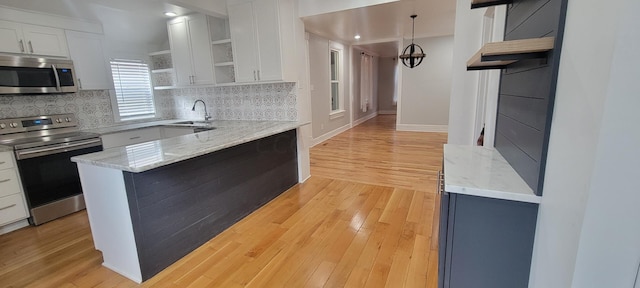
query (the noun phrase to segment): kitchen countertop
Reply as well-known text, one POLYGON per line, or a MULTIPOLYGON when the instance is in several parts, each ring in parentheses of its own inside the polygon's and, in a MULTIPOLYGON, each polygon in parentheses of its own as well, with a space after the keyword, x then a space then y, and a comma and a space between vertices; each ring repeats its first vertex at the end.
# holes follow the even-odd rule
MULTIPOLYGON (((148 128, 156 126, 170 125, 174 126, 176 122, 189 121, 193 121, 197 122, 202 120, 177 119, 176 119, 171 120, 161 120, 128 124, 119 125, 99 128, 89 129, 82 130, 82 131, 96 133, 101 135, 120 132, 130 130, 148 128)), ((256 122, 254 121, 245 121, 248 122, 256 122)), ((208 122, 213 122, 212 120, 208 122)))
MULTIPOLYGON (((290 121, 210 121, 210 125, 217 129, 182 136, 153 141, 121 147, 117 147, 94 153, 74 157, 70 159, 75 162, 116 169, 131 172, 141 172, 210 153, 230 147, 266 137, 297 128, 309 123, 290 121)), ((174 123, 181 120, 168 120, 96 129, 87 131, 104 134, 159 125, 174 123)))
POLYGON ((474 146, 467 146, 447 144, 444 147, 444 160, 445 192, 454 193, 485 197, 515 201, 533 203, 541 203, 541 197, 534 194, 533 191, 502 156, 496 149, 474 146))
POLYGON ((0 146, 0 152, 4 152, 13 151, 13 148, 9 146, 1 145, 0 146))

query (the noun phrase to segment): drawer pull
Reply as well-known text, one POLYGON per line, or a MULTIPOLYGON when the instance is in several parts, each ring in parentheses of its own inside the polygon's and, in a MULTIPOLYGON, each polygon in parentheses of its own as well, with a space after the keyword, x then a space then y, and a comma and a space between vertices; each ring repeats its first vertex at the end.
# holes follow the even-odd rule
POLYGON ((11 208, 17 205, 15 204, 11 204, 13 205, 5 206, 7 207, 0 208, 0 210, 3 210, 11 208))
POLYGON ((139 136, 135 136, 137 137, 132 137, 128 139, 130 140, 140 139, 142 137, 139 136))
POLYGON ((6 163, 5 161, 0 161, 0 165, 2 165, 6 163))
POLYGON ((12 179, 3 179, 5 180, 0 180, 0 183, 3 183, 8 182, 12 179))

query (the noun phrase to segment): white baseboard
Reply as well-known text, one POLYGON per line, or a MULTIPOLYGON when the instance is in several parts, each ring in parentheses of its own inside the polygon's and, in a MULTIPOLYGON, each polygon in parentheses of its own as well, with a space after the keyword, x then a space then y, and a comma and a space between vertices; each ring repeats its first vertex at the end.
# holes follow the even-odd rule
POLYGON ((396 130, 399 131, 422 132, 448 132, 448 125, 430 125, 410 124, 397 124, 396 126, 396 130))
POLYGON ((314 138, 311 147, 313 147, 337 135, 341 133, 350 129, 352 124, 348 124, 329 132, 317 138, 314 138))
POLYGON ((396 115, 397 113, 397 111, 395 110, 386 110, 382 111, 378 111, 377 113, 380 115, 396 115))
POLYGON ((363 123, 377 116, 378 116, 378 112, 376 112, 371 114, 354 121, 352 127, 354 127, 363 123))
POLYGON ((25 227, 29 226, 28 220, 26 219, 16 222, 3 226, 0 227, 0 235, 8 233, 25 227))

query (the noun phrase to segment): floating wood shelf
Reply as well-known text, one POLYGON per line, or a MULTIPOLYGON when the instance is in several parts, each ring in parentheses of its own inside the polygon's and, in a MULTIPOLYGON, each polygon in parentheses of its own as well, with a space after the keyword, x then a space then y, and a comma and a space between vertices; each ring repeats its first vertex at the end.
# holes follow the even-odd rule
POLYGON ((501 69, 510 64, 526 59, 546 58, 548 51, 552 50, 554 46, 554 37, 547 37, 543 38, 525 39, 490 43, 485 44, 467 63, 467 70, 501 69))
POLYGON ((471 9, 486 7, 500 5, 506 4, 510 4, 514 1, 510 0, 472 0, 471 3, 471 9))
POLYGON ((149 53, 150 56, 156 56, 170 54, 171 52, 171 50, 162 50, 164 51, 160 51, 149 53))
POLYGON ((234 64, 234 62, 221 62, 223 63, 218 63, 214 64, 214 66, 219 67, 229 66, 233 66, 234 64))
POLYGON ((212 41, 212 44, 215 45, 222 44, 231 43, 231 39, 224 39, 220 40, 212 41))

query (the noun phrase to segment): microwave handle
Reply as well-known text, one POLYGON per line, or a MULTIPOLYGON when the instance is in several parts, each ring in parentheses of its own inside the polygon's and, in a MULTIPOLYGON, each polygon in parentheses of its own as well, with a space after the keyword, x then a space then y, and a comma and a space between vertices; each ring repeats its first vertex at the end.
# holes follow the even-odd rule
POLYGON ((61 86, 59 76, 56 68, 55 65, 52 64, 51 67, 53 71, 56 82, 56 89, 57 91, 61 91, 61 86))

